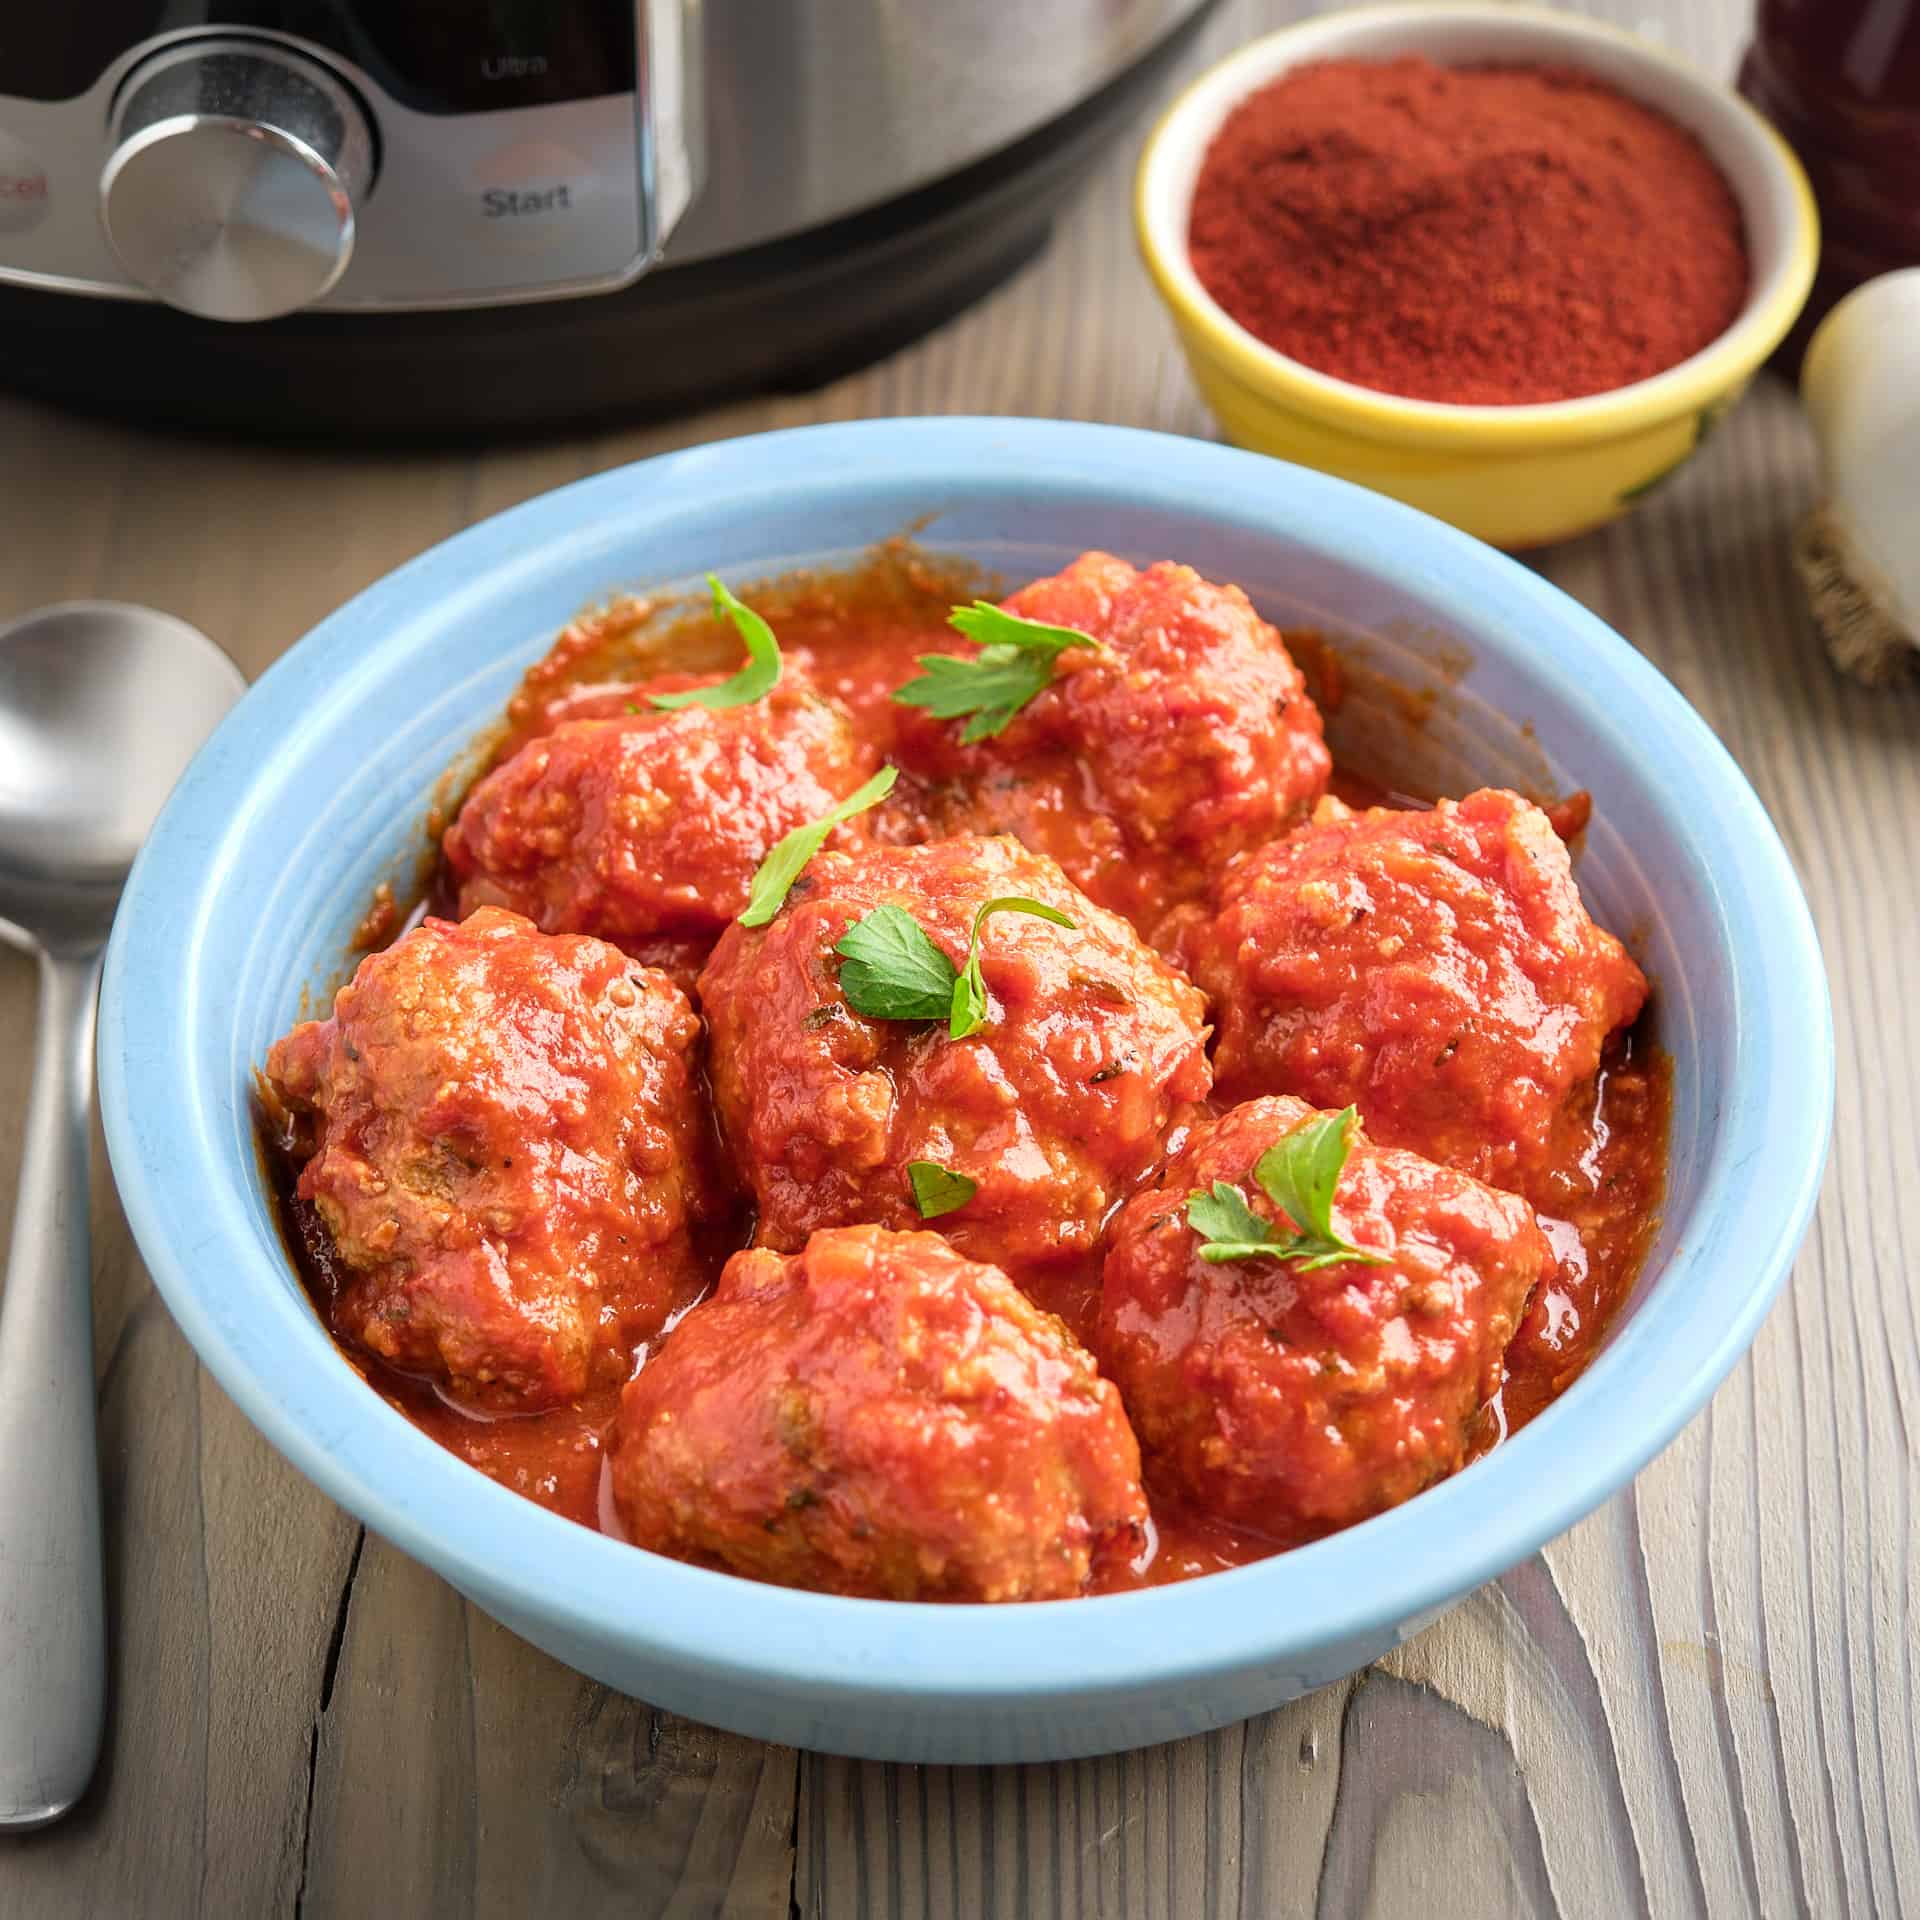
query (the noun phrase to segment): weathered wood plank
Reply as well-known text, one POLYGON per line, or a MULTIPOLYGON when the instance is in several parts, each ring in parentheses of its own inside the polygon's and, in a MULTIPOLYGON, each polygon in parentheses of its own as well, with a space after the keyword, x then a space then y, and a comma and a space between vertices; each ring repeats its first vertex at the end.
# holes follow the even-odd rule
POLYGON ((655 1912, 685 1920, 723 1912, 786 1920, 793 1876, 796 1754, 704 1727, 612 1692, 539 1655, 472 1607, 466 1608, 468 1647, 477 1707, 477 1798, 486 1818, 481 1837, 479 1912, 507 1916, 534 1912, 608 1916, 655 1912))
POLYGON ((369 1536, 342 1606, 338 1655, 321 1690, 310 1815, 305 1826, 299 1912, 310 1920, 373 1913, 511 1915, 531 1913, 785 1916, 792 1887, 795 1754, 714 1731, 610 1692, 528 1648, 416 1563, 369 1536))

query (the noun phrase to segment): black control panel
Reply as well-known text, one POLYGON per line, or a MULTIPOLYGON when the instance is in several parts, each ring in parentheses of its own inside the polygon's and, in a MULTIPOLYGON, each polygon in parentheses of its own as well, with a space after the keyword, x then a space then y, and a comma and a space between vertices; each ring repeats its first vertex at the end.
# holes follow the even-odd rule
POLYGON ((55 6, 0 0, 0 96, 55 102, 86 92, 115 59, 158 34, 185 29, 262 29, 283 32, 340 54, 405 106, 422 113, 466 114, 632 93, 636 83, 634 0, 69 0, 55 6))
POLYGON ((9 5, 0 10, 0 95, 47 101, 67 100, 89 89, 113 59, 164 29, 169 8, 165 0, 92 0, 91 4, 49 6, 9 5))

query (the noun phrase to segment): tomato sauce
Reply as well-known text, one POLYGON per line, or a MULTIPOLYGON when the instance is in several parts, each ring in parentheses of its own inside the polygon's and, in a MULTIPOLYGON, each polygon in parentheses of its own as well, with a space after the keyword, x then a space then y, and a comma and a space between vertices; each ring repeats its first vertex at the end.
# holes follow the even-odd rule
MULTIPOLYGON (((1559 1271, 1538 1290, 1507 1352, 1502 1390, 1482 1412, 1469 1453, 1485 1454, 1565 1390, 1591 1360, 1634 1282, 1658 1229, 1665 1174, 1671 1074, 1644 1018, 1608 1046, 1587 1113, 1569 1115, 1554 1146, 1557 1211, 1539 1210, 1559 1271)), ((946 612, 988 584, 899 540, 879 549, 857 570, 799 574, 751 590, 752 605, 776 628, 784 656, 846 705, 862 738, 883 758, 916 719, 889 697, 916 672, 917 655, 956 650, 946 612)), ((604 1444, 619 1390, 603 1387, 545 1413, 479 1415, 443 1397, 435 1387, 343 1345, 341 1350, 373 1389, 432 1439, 504 1486, 580 1524, 617 1532, 603 1488, 604 1444)), ((668 670, 707 671, 736 663, 739 645, 729 626, 681 607, 631 599, 582 615, 526 677, 491 745, 475 757, 478 774, 560 720, 617 711, 634 682, 668 670)), ((1296 1544, 1225 1525, 1153 1492, 1148 1549, 1131 1565, 1098 1576, 1094 1590, 1166 1584, 1249 1562, 1296 1544)), ((297 1167, 263 1121, 260 1139, 287 1244, 320 1317, 333 1329, 333 1304, 349 1293, 349 1278, 314 1210, 294 1194, 297 1167)), ((876 840, 907 843, 940 834, 953 796, 937 782, 905 774, 870 824, 876 840)), ((1099 1318, 1099 1256, 1027 1289, 1085 1341, 1099 1318)), ((1318 634, 1285 635, 1313 693, 1329 706, 1339 701, 1339 658, 1318 634)), ((1336 768, 1331 791, 1352 806, 1424 806, 1431 800, 1336 768)), ((387 895, 372 902, 357 944, 384 945, 411 924, 387 895)), ((698 1255, 710 1281, 747 1235, 747 1222, 705 1236, 698 1255)), ((1543 802, 1566 838, 1586 823, 1585 795, 1543 802)), ((442 862, 419 910, 451 914, 457 890, 442 862)), ((1058 830, 1098 834, 1100 822, 1067 818, 1058 830)))

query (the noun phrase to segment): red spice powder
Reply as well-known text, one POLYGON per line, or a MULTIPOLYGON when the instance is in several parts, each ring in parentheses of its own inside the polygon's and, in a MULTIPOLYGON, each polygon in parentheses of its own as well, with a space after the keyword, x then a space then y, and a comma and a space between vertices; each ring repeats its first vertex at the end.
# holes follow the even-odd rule
POLYGON ((1694 138, 1663 116, 1578 71, 1536 66, 1450 68, 1412 57, 1386 62, 1331 60, 1296 68, 1239 104, 1206 154, 1192 204, 1188 242, 1196 274, 1216 302, 1266 344, 1328 374, 1390 393, 1443 402, 1493 404, 1548 402, 1612 389, 1663 371, 1705 346, 1735 319, 1748 293, 1749 267, 1740 211, 1726 182, 1694 138))

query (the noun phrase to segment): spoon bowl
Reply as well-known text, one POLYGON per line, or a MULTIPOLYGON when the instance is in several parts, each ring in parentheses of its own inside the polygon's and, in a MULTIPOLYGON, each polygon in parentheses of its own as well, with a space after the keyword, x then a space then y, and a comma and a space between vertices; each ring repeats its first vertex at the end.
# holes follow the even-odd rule
POLYGON ((244 688, 234 663, 197 629, 165 612, 111 602, 72 602, 40 610, 0 627, 0 915, 30 942, 64 945, 105 940, 123 881, 152 821, 193 752, 244 688))
POLYGON ((95 1003, 101 959, 123 885, 144 837, 187 762, 245 687, 235 665, 197 629, 165 613, 104 601, 55 605, 0 627, 0 933, 37 955, 40 975, 34 1065, 0 1319, 0 1673, 0 1830, 31 1829, 61 1817, 87 1787, 105 1720, 105 1655, 87 1213, 95 1003))

